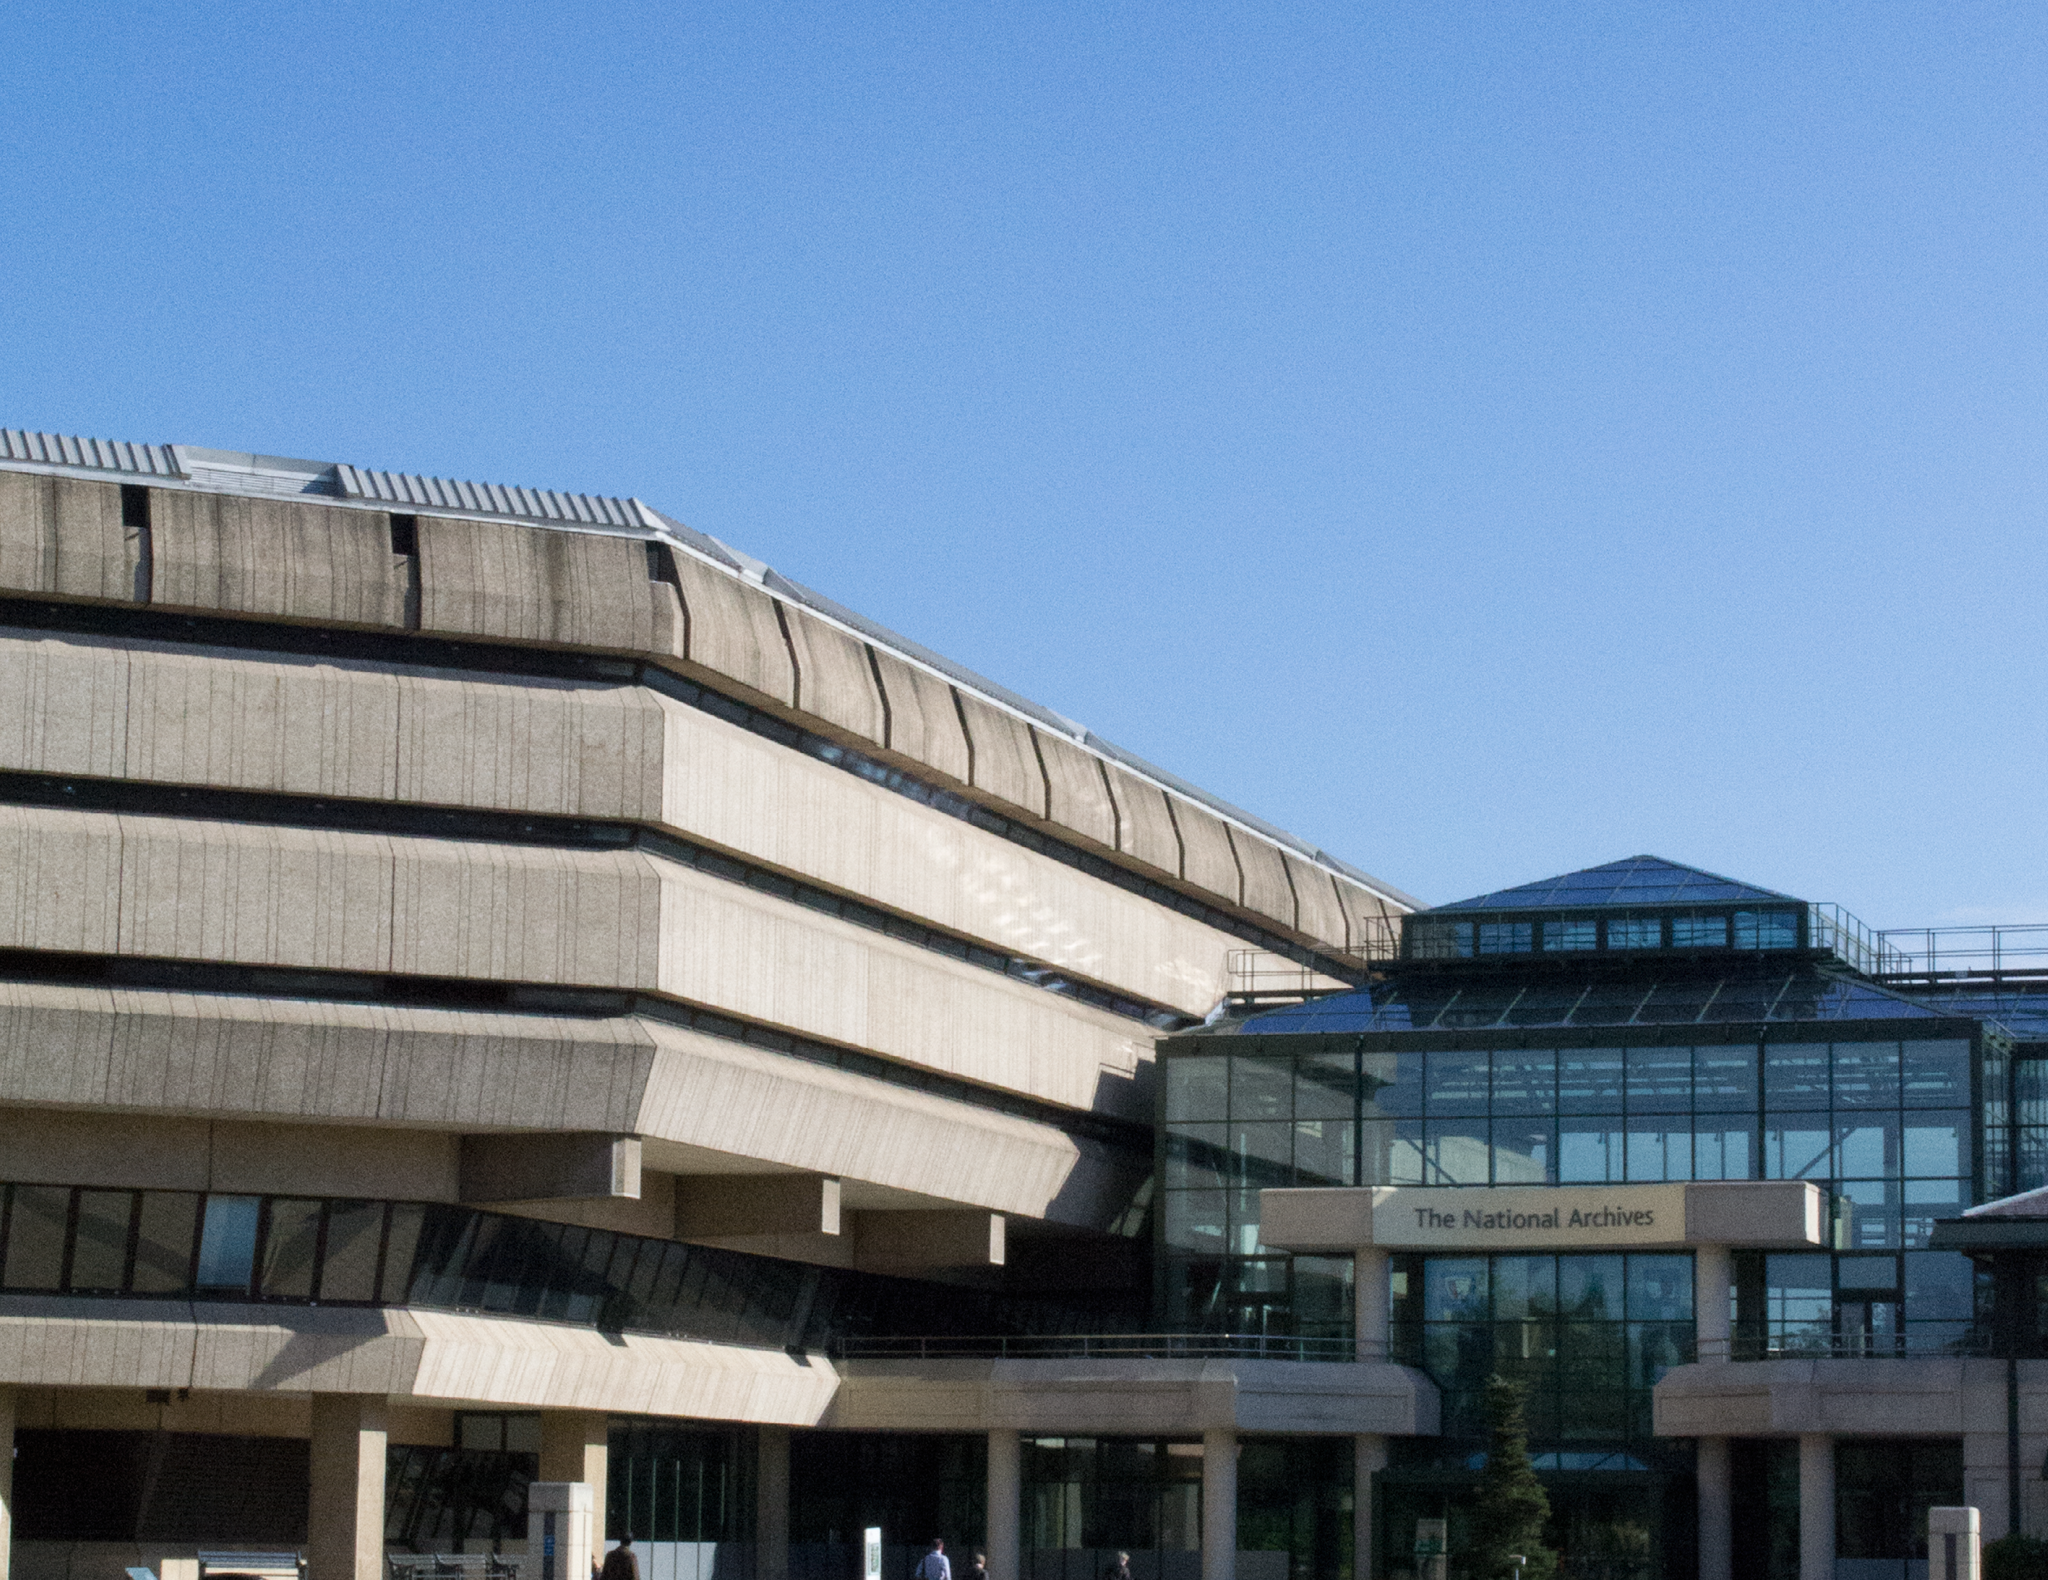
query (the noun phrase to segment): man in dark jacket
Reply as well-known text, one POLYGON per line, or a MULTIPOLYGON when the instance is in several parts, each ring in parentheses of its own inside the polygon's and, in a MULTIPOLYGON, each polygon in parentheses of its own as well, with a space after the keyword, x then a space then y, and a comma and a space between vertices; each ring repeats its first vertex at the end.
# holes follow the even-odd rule
POLYGON ((605 1555, 597 1580, 640 1580, 637 1557, 632 1550, 633 1536, 629 1533, 623 1535, 618 1546, 605 1555))

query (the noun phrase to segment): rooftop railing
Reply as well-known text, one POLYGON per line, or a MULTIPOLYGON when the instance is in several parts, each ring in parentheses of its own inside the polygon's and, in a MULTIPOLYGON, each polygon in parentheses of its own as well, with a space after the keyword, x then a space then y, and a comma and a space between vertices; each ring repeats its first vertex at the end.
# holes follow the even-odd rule
POLYGON ((1876 935, 1886 949, 1885 966, 1877 974, 1889 980, 1926 982, 1992 982, 2048 978, 2048 924, 1991 925, 1889 929, 1876 935))
POLYGON ((959 1358, 1032 1359, 1088 1358, 1162 1360, 1193 1359, 1248 1359, 1331 1362, 1349 1362, 1360 1358, 1353 1339, 1253 1334, 1124 1334, 1088 1335, 848 1337, 835 1350, 844 1359, 936 1359, 959 1358))

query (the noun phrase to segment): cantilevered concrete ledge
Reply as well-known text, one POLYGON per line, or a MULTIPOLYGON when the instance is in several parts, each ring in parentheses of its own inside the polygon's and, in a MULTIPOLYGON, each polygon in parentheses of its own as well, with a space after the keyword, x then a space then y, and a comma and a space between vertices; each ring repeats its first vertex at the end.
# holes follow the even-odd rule
POLYGON ((634 1335, 615 1335, 551 1324, 418 1310, 352 1308, 286 1309, 223 1303, 100 1301, 62 1297, 0 1296, 0 1385, 369 1394, 407 1402, 656 1414, 790 1425, 816 1425, 839 1383, 826 1358, 634 1335))
MULTIPOLYGON (((1656 1385, 1653 1397, 1654 1430, 1658 1435, 1681 1437, 1788 1436, 1804 1434, 1943 1435, 2006 1430, 2005 1361, 1930 1356, 1916 1359, 1825 1359, 1696 1364, 1673 1368, 1656 1385)), ((2031 1423, 2048 1400, 2048 1361, 2020 1362, 2020 1386, 2025 1414, 2031 1423)))
POLYGON ((1435 1435, 1440 1420, 1436 1387, 1419 1370, 1383 1363, 1329 1363, 1255 1360, 961 1359, 852 1360, 842 1363, 843 1381, 823 1425, 845 1429, 979 1432, 997 1430, 1058 1434, 1196 1434, 1208 1430, 1342 1434, 1435 1435))

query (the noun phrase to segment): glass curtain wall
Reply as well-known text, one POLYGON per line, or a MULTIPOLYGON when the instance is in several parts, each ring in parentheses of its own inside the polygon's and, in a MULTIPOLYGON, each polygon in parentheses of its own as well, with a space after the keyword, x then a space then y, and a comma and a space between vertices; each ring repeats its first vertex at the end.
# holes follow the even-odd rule
MULTIPOLYGON (((1895 1308, 1851 1313, 1857 1331, 1892 1332, 1884 1322, 1960 1323, 1971 1318, 1965 1258, 1924 1251, 1933 1222, 1979 1199, 1972 1042, 1964 1037, 1901 1039, 1898 1026, 1772 1027, 1717 1041, 1671 1028, 1522 1036, 1523 1046, 1459 1045, 1438 1036, 1301 1037, 1299 1054, 1281 1037, 1245 1038, 1242 1052, 1218 1038, 1164 1058, 1161 1139, 1161 1312, 1180 1326, 1342 1335, 1350 1321, 1343 1259, 1284 1257, 1258 1239, 1258 1189, 1263 1186, 1350 1184, 1479 1185, 1609 1184, 1756 1178, 1814 1179, 1839 1200, 1838 1249, 1866 1259, 1845 1264, 1850 1303, 1895 1308)), ((2031 1107, 2048 1139, 2048 1080, 2031 1107)), ((1832 1302, 1838 1285, 1831 1261, 1825 1284, 1832 1302)))

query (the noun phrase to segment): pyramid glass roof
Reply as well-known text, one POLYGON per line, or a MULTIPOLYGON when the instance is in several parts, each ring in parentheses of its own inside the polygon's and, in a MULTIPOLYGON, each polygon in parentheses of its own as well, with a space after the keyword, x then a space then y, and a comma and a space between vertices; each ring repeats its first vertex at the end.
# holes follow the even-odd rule
POLYGON ((1432 908, 1436 911, 1480 911, 1764 903, 1801 903, 1793 897, 1649 855, 1640 855, 1432 908))

